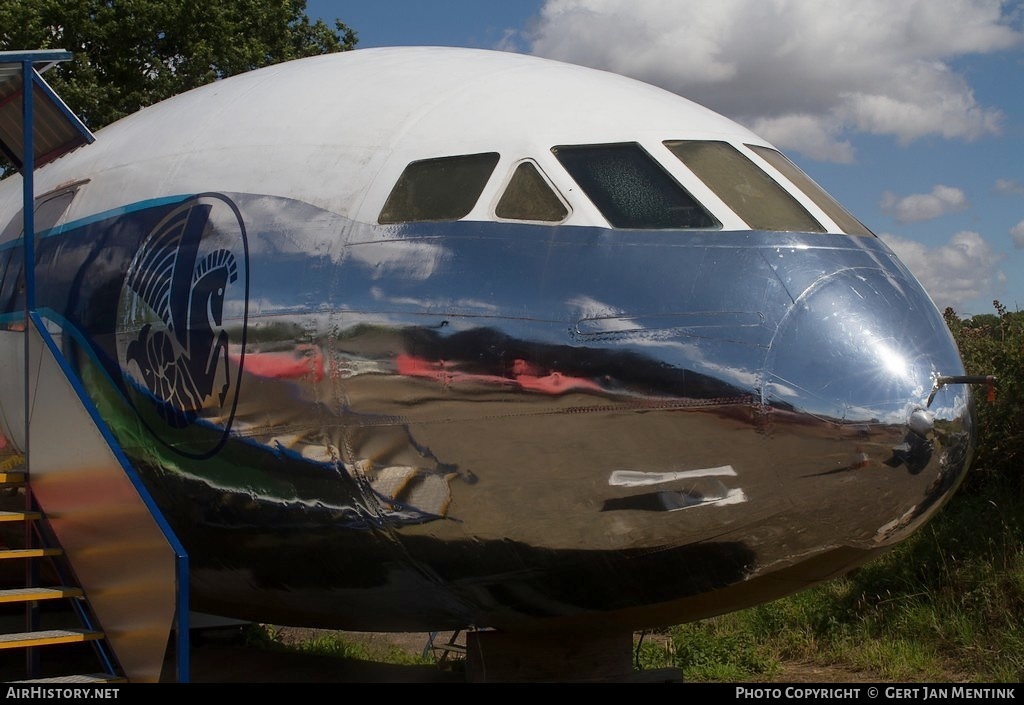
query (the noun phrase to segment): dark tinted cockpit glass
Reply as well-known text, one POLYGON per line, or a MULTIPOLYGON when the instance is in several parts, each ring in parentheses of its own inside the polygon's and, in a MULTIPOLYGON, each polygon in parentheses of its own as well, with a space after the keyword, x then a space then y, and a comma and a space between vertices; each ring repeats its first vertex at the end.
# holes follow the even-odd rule
POLYGON ((824 233, 825 229, 799 202, 765 172, 730 144, 720 141, 665 141, 665 145, 732 210, 754 230, 814 232, 824 233))
POLYGON ((847 234, 873 236, 872 232, 844 208, 830 195, 785 156, 776 150, 761 146, 747 144, 746 146, 763 158, 802 191, 817 205, 847 234))
POLYGON ((496 206, 495 213, 499 218, 521 220, 552 222, 560 222, 568 216, 568 210, 565 205, 548 184, 535 165, 529 162, 524 162, 518 165, 504 193, 496 206))
POLYGON ((552 149, 553 153, 613 227, 641 229, 703 229, 716 228, 721 225, 637 143, 622 143, 603 145, 559 146, 552 149))
POLYGON ((384 224, 414 221, 440 221, 457 220, 469 214, 484 188, 499 159, 498 153, 482 153, 423 160, 410 163, 403 172, 384 205, 377 222, 384 224))

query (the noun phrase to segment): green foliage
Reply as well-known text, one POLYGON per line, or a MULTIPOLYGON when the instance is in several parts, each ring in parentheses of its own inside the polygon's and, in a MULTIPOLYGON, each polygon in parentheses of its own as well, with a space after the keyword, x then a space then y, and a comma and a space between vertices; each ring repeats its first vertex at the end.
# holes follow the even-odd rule
POLYGON ((0 50, 64 49, 73 53, 73 59, 58 65, 46 74, 46 80, 93 131, 145 106, 218 79, 296 58, 352 49, 357 43, 357 34, 338 20, 333 30, 321 20, 311 23, 305 12, 306 0, 217 0, 170 2, 163 0, 6 0, 0 4, 0 50))
POLYGON ((432 657, 412 654, 394 645, 388 645, 374 648, 364 643, 346 638, 344 633, 326 631, 313 635, 306 639, 292 643, 285 643, 282 639, 282 629, 276 626, 264 624, 252 624, 246 626, 243 636, 246 646, 267 651, 291 651, 335 658, 368 661, 401 665, 431 665, 435 663, 432 657))
POLYGON ((997 486, 1007 491, 1020 493, 1024 487, 1024 386, 1021 378, 1024 373, 1024 312, 1011 312, 997 300, 993 302, 996 314, 985 314, 962 320, 951 307, 945 310, 945 319, 959 348, 966 373, 973 375, 993 375, 997 378, 994 400, 988 400, 986 390, 979 388, 977 392, 976 413, 978 428, 976 454, 964 490, 976 493, 982 485, 997 486))
POLYGON ((659 630, 649 634, 643 631, 634 641, 634 663, 637 670, 653 670, 672 667, 675 663, 675 656, 673 643, 671 639, 671 633, 667 630, 659 630))
POLYGON ((388 663, 402 665, 430 665, 434 663, 431 659, 412 655, 395 646, 380 650, 371 649, 367 645, 347 640, 336 634, 326 634, 298 644, 298 650, 302 652, 339 658, 388 663))
POLYGON ((739 620, 731 615, 679 626, 674 629, 671 648, 674 655, 674 665, 682 669, 685 681, 745 681, 760 679, 773 674, 778 668, 778 658, 771 645, 752 630, 747 620, 739 620))
POLYGON ((279 631, 276 626, 256 623, 250 623, 242 626, 241 631, 243 643, 247 646, 269 650, 280 647, 279 636, 279 631))

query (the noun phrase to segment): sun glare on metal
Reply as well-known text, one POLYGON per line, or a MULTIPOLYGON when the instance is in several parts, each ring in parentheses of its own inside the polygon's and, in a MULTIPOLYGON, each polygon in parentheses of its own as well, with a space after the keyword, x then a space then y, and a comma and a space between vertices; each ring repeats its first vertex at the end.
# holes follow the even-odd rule
POLYGON ((904 356, 883 342, 878 340, 869 341, 884 370, 891 376, 906 380, 911 379, 911 369, 904 356))

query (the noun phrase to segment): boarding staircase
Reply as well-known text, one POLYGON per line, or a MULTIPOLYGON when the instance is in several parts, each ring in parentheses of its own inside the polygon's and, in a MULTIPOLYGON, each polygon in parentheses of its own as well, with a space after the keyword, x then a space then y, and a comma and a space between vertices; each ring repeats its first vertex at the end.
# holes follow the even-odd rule
MULTIPOLYGON (((14 661, 7 654, 24 650, 27 680, 160 682, 167 654, 174 646, 177 681, 189 681, 189 572, 187 555, 85 389, 78 369, 71 366, 64 354, 78 333, 56 312, 36 309, 36 267, 24 266, 22 275, 24 311, 0 315, 0 394, 4 435, 0 452, 0 679, 18 677, 3 670, 14 661), (63 669, 44 670, 39 652, 77 648, 91 648, 99 669, 78 670, 67 652, 55 660, 63 669)), ((96 139, 42 78, 41 73, 72 56, 64 50, 0 51, 0 146, 21 176, 23 188, 22 233, 36 234, 34 169, 96 139)), ((35 237, 21 237, 21 263, 35 263, 35 237)))
POLYGON ((113 658, 105 634, 96 627, 95 619, 83 589, 77 584, 66 562, 66 557, 47 529, 44 514, 35 507, 23 467, 25 459, 19 453, 0 453, 0 569, 0 626, 0 681, 23 683, 112 683, 127 682, 113 658), (19 666, 9 655, 19 652, 24 656, 19 666))
POLYGON ((188 681, 188 562, 185 554, 62 352, 64 333, 58 323, 32 312, 25 330, 0 330, 0 385, 5 399, 24 397, 31 400, 20 419, 17 406, 4 406, 4 451, 0 451, 0 547, 0 632, 0 679, 58 678, 65 682, 109 681, 161 682, 174 668, 166 668, 172 654, 178 681, 188 681), (20 675, 8 674, 6 652, 20 648, 26 653, 25 668, 20 675), (24 616, 19 626, 11 617, 20 608, 24 616), (52 662, 40 657, 50 652, 61 652, 52 662), (26 365, 15 347, 24 345, 26 365), (82 656, 91 649, 92 661, 82 656))

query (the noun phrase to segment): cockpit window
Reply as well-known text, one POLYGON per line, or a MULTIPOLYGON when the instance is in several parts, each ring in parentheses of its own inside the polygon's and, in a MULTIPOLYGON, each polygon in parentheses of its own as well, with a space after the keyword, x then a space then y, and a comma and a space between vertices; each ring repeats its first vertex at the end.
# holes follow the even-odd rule
MULTIPOLYGON (((88 180, 84 180, 50 192, 36 198, 33 214, 33 224, 36 234, 44 233, 56 227, 65 214, 80 188, 88 180)), ((0 234, 0 243, 22 237, 24 227, 23 214, 20 210, 0 234)))
POLYGON ((558 146, 551 150, 565 168, 613 227, 640 229, 705 229, 721 227, 719 223, 636 142, 600 145, 558 146))
POLYGON ((871 231, 847 211, 830 195, 789 159, 776 150, 767 147, 747 144, 746 146, 763 158, 804 193, 817 205, 847 234, 873 236, 871 231))
MULTIPOLYGON (((33 226, 37 237, 44 235, 57 233, 73 200, 80 189, 89 180, 82 180, 41 195, 35 199, 33 213, 33 226)), ((16 311, 25 307, 25 279, 23 263, 24 251, 19 247, 6 246, 0 252, 0 311, 16 311)), ((0 243, 14 244, 10 241, 23 238, 24 233, 24 224, 23 211, 19 211, 5 227, 0 235, 0 243)), ((13 323, 9 322, 0 325, 1 330, 11 330, 13 323)))
POLYGON ((524 161, 517 166, 508 184, 495 209, 495 216, 505 219, 550 222, 560 222, 568 216, 569 210, 561 199, 552 189, 539 170, 532 162, 524 161))
POLYGON ((403 172, 388 198, 378 218, 379 223, 384 224, 417 221, 441 221, 458 220, 466 216, 472 210, 499 160, 499 154, 491 153, 454 156, 423 160, 410 163, 403 172))
POLYGON ((665 146, 671 151, 729 207, 754 230, 817 232, 826 232, 825 228, 795 199, 776 181, 730 144, 719 141, 665 141, 665 146))
POLYGON ((34 228, 37 233, 44 232, 54 228, 66 212, 77 193, 77 189, 70 189, 59 193, 51 194, 37 200, 34 215, 34 228))

